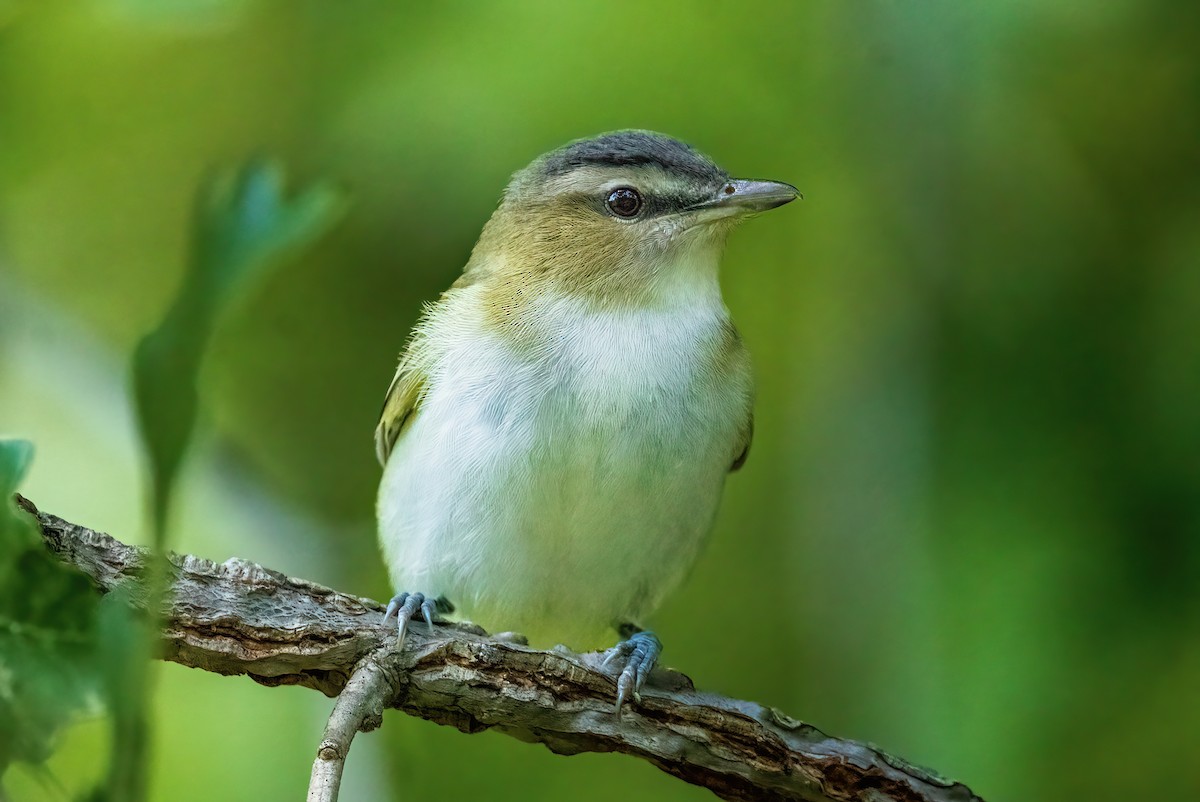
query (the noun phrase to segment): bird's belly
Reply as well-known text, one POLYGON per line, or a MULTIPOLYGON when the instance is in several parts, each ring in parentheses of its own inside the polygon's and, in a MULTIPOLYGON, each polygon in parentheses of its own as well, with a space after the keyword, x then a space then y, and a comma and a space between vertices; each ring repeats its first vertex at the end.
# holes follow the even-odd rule
POLYGON ((610 643, 614 624, 640 623, 683 578, 711 528, 738 431, 748 412, 749 380, 679 356, 701 350, 692 341, 652 351, 655 338, 635 330, 620 329, 617 336, 587 338, 533 361, 515 360, 502 350, 474 347, 451 360, 432 383, 409 430, 400 437, 385 469, 379 497, 380 535, 396 589, 445 596, 461 615, 492 631, 518 630, 540 646, 560 642, 580 650, 610 643))

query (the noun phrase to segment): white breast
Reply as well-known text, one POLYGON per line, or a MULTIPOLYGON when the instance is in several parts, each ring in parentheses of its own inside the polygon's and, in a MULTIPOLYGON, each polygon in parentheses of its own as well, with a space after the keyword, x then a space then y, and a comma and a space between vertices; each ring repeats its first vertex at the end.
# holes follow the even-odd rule
POLYGON ((641 621, 682 578, 711 527, 737 433, 747 414, 750 392, 747 372, 717 358, 728 314, 718 299, 651 310, 599 311, 574 298, 546 298, 536 317, 546 333, 535 351, 518 350, 464 318, 474 313, 469 302, 443 316, 445 350, 440 354, 421 408, 387 463, 379 497, 381 536, 396 589, 446 596, 464 616, 491 630, 521 630, 536 643, 560 642, 586 649, 611 641, 613 624, 641 621))

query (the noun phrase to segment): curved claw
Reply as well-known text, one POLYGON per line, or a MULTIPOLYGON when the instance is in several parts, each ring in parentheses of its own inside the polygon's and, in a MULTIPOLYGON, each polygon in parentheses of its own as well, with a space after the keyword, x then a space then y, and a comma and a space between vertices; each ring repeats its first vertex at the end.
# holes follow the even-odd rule
POLYGON ((388 618, 396 614, 400 606, 404 602, 408 595, 407 593, 402 593, 393 597, 389 602, 382 618, 381 623, 386 623, 388 618))
POLYGON ((617 694, 614 711, 619 718, 626 699, 631 698, 636 702, 640 702, 640 691, 662 651, 661 641, 650 631, 643 631, 632 634, 629 638, 612 649, 604 662, 605 666, 618 658, 625 658, 625 664, 617 680, 617 694))
POLYGON ((431 598, 427 598, 421 603, 420 607, 424 620, 432 631, 434 624, 433 618, 435 610, 435 600, 431 598))
POLYGON ((402 648, 409 623, 419 610, 423 619, 431 629, 434 625, 434 616, 439 608, 439 600, 420 593, 412 593, 402 592, 393 597, 389 602, 383 617, 384 622, 393 615, 397 618, 397 643, 402 648))

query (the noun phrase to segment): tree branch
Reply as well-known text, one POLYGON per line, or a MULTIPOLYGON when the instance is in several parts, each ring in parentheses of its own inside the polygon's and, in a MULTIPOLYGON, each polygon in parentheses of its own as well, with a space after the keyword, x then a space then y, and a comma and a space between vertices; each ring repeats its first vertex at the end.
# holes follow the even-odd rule
MULTIPOLYGON (((831 737, 772 708, 696 691, 686 676, 667 670, 654 671, 639 703, 629 705, 620 719, 613 715, 615 677, 601 665, 602 655, 538 650, 490 638, 477 628, 463 624, 411 627, 404 652, 389 647, 391 629, 381 626, 382 605, 235 559, 218 564, 197 557, 172 555, 171 593, 163 611, 162 658, 226 675, 243 674, 264 685, 304 685, 333 697, 352 684, 337 706, 324 734, 336 766, 313 767, 335 785, 353 733, 378 725, 378 712, 385 706, 472 733, 492 728, 529 742, 540 742, 556 753, 620 752, 641 757, 670 774, 732 800, 805 800, 809 802, 966 802, 979 799, 966 786, 942 778, 863 743, 831 737)), ((147 552, 38 510, 19 496, 18 501, 39 519, 48 549, 89 575, 102 593, 142 577, 147 552)))
POLYGON ((307 802, 337 802, 345 760, 354 737, 360 731, 370 731, 382 724, 383 702, 391 686, 379 661, 387 647, 362 659, 339 695, 326 727, 312 769, 307 802))

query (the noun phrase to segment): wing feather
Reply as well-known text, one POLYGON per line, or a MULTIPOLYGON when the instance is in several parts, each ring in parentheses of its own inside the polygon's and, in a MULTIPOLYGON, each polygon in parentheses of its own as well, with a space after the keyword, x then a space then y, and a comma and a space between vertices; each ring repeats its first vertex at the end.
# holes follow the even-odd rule
POLYGON ((486 271, 471 267, 435 302, 425 306, 405 348, 401 355, 397 371, 388 389, 375 432, 376 453, 381 465, 385 465, 399 438, 415 418, 422 404, 441 351, 437 345, 454 332, 454 321, 462 317, 452 311, 456 300, 461 300, 463 289, 476 281, 486 271), (441 335, 435 337, 431 332, 435 329, 442 331, 441 335))
POLYGON ((729 472, 737 471, 743 466, 747 459, 754 431, 753 394, 753 383, 748 353, 743 344, 741 336, 731 319, 725 318, 723 327, 724 339, 720 353, 722 357, 722 370, 740 378, 747 390, 740 422, 733 445, 729 472))
POLYGON ((728 472, 734 472, 738 470, 745 464, 753 437, 754 425, 754 419, 753 412, 750 411, 742 428, 739 432, 734 451, 734 457, 728 472))
POLYGON ((375 432, 376 455, 381 465, 385 465, 390 454, 403 429, 413 418, 419 407, 421 394, 424 386, 424 379, 418 372, 408 368, 402 363, 391 383, 386 395, 375 432))

